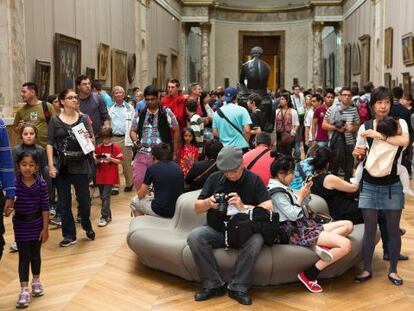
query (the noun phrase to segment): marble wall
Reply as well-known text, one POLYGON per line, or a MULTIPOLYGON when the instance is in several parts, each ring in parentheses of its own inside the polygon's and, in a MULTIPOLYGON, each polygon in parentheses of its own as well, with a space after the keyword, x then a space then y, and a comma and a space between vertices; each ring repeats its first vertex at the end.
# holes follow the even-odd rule
MULTIPOLYGON (((344 44, 359 42, 358 38, 367 33, 371 38, 370 61, 370 79, 377 85, 384 83, 384 73, 390 73, 393 79, 397 80, 398 84, 402 82, 402 72, 409 72, 412 77, 414 74, 414 67, 404 65, 402 59, 402 54, 401 37, 408 32, 414 32, 414 19, 410 18, 414 9, 414 1, 408 0, 380 0, 374 1, 366 0, 361 6, 344 20, 344 44), (387 27, 393 27, 393 63, 391 68, 386 68, 384 64, 384 32, 387 27)), ((345 5, 348 7, 362 1, 347 1, 345 5)), ((352 75, 352 81, 359 81, 360 77, 352 75)), ((414 78, 411 83, 414 85, 414 78)))
POLYGON ((231 85, 235 85, 239 77, 239 31, 285 31, 285 79, 284 84, 286 88, 290 89, 295 77, 299 79, 300 84, 306 87, 310 87, 312 82, 312 20, 306 20, 291 22, 236 22, 220 20, 211 20, 212 26, 210 42, 211 68, 210 86, 224 85, 224 78, 229 78, 231 85))

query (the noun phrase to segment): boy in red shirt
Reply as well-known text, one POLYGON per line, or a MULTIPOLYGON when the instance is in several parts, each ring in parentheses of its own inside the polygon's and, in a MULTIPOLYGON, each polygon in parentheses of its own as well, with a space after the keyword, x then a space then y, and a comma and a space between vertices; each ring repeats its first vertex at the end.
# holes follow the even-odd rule
POLYGON ((112 219, 110 204, 112 185, 119 184, 118 165, 124 160, 121 147, 119 145, 112 143, 112 139, 113 135, 112 128, 107 127, 102 129, 101 134, 102 143, 97 146, 95 150, 96 178, 96 184, 98 185, 102 202, 101 217, 98 223, 99 228, 107 225, 112 219))

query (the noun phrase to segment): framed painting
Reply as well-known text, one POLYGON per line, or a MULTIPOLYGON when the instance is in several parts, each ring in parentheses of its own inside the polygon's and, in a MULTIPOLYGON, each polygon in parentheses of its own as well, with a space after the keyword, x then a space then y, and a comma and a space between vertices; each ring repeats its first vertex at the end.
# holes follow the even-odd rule
POLYGON ((368 83, 370 79, 370 35, 364 35, 360 37, 359 38, 361 46, 360 67, 361 65, 360 72, 360 83, 361 87, 368 83))
POLYGON ((128 62, 128 81, 130 84, 134 81, 135 77, 136 67, 136 54, 134 53, 129 57, 128 62))
POLYGON ((35 65, 35 78, 34 80, 38 87, 39 95, 39 99, 42 100, 46 100, 46 99, 49 94, 50 86, 50 82, 51 64, 50 62, 44 61, 36 60, 35 65))
POLYGON ((58 93, 65 89, 71 88, 75 88, 75 81, 76 77, 80 75, 81 71, 81 40, 63 35, 63 34, 56 33, 55 36, 55 93, 58 93))
POLYGON ((384 86, 388 88, 391 88, 391 85, 392 77, 390 73, 384 73, 384 86))
POLYGON ((111 65, 111 71, 112 79, 111 84, 112 88, 117 85, 123 87, 125 91, 127 88, 127 52, 120 50, 116 49, 112 49, 111 56, 112 54, 111 65))
POLYGON ((393 49, 393 29, 394 28, 390 27, 386 29, 385 30, 384 49, 384 65, 387 67, 385 68, 390 68, 392 67, 393 49))
POLYGON ((98 51, 98 79, 101 80, 106 81, 109 77, 109 66, 110 56, 109 52, 110 48, 108 44, 100 43, 98 51))
POLYGON ((162 90, 166 89, 166 83, 165 85, 166 77, 166 71, 167 57, 166 55, 158 54, 157 59, 157 87, 162 90))
POLYGON ((86 68, 86 73, 85 73, 88 78, 92 81, 93 80, 95 80, 95 68, 87 67, 86 68))
POLYGON ((405 95, 407 95, 411 94, 411 80, 410 73, 408 72, 404 72, 406 73, 402 73, 403 78, 402 85, 403 90, 405 95))
POLYGON ((352 60, 351 65, 352 75, 358 75, 360 74, 361 60, 360 52, 360 48, 358 43, 354 43, 352 47, 352 60))
POLYGON ((413 36, 411 32, 402 36, 402 47, 403 63, 406 65, 413 65, 414 63, 414 59, 413 40, 413 36))

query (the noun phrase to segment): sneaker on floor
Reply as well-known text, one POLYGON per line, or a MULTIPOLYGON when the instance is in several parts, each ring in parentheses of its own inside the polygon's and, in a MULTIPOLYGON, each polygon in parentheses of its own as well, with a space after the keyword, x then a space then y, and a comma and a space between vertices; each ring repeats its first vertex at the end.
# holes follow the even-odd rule
POLYGON ((44 295, 44 292, 42 284, 41 285, 40 281, 38 282, 32 283, 32 288, 31 295, 34 297, 39 297, 44 295))
POLYGON ((29 306, 30 302, 30 294, 28 289, 26 288, 21 290, 16 303, 16 308, 25 308, 29 306))
POLYGON ((68 247, 77 243, 77 240, 70 239, 68 238, 64 238, 59 244, 60 247, 68 247))
POLYGON ((132 186, 127 186, 124 188, 124 192, 131 192, 133 189, 134 185, 130 185, 132 186))
POLYGON ((15 240, 10 246, 9 248, 9 252, 12 253, 18 252, 17 242, 16 244, 15 240))
POLYGON ((56 215, 50 219, 50 224, 55 225, 53 226, 61 227, 62 223, 62 220, 60 215, 56 215))
POLYGON ((314 281, 309 280, 305 275, 304 272, 302 272, 297 275, 297 276, 299 280, 303 283, 308 290, 314 293, 319 293, 323 291, 321 287, 318 283, 317 280, 312 280, 314 281))
POLYGON ((112 188, 111 193, 111 195, 118 195, 119 193, 119 188, 112 188))
POLYGON ((91 240, 95 240, 95 232, 91 229, 86 231, 86 235, 87 239, 93 241, 91 240))
POLYGON ((333 256, 330 252, 330 250, 328 247, 324 246, 315 245, 314 248, 315 253, 320 257, 320 259, 326 262, 329 262, 333 260, 333 256))
POLYGON ((102 217, 101 217, 98 223, 99 228, 100 227, 103 227, 107 225, 108 223, 107 219, 102 217))

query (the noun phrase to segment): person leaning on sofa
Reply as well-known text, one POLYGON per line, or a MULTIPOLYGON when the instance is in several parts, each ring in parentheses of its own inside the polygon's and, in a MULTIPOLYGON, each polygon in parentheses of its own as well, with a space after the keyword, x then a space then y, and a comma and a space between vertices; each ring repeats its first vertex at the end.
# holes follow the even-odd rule
MULTIPOLYGON (((219 231, 207 224, 192 230, 189 235, 187 241, 191 251, 201 279, 203 289, 195 295, 195 301, 201 301, 225 294, 226 283, 221 274, 212 249, 224 248, 225 242, 223 218, 218 210, 218 206, 213 194, 225 194, 229 196, 227 214, 233 214, 260 206, 268 210, 272 210, 272 202, 265 186, 261 178, 243 167, 242 149, 232 146, 225 146, 217 156, 217 166, 219 171, 210 175, 203 187, 194 207, 196 213, 207 213, 208 224, 219 223, 223 229, 219 231)), ((259 234, 255 234, 239 249, 238 256, 233 273, 228 282, 227 288, 229 297, 233 298, 241 304, 248 305, 252 303, 252 298, 247 294, 252 282, 252 271, 263 244, 263 237, 259 234)))

